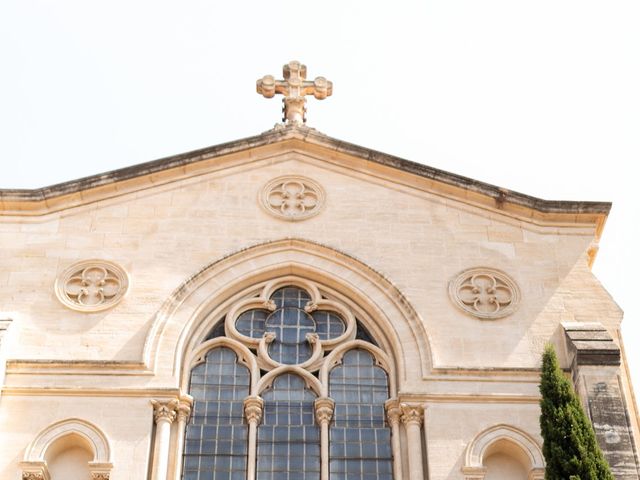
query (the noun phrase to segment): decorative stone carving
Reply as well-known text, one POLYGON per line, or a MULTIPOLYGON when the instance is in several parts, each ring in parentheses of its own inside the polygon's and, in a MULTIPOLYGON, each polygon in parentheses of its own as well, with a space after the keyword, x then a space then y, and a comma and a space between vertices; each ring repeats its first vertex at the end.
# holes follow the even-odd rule
POLYGON ((101 472, 94 472, 90 475, 92 476, 92 480, 109 480, 110 475, 109 473, 101 472))
POLYGON ((319 425, 328 424, 330 423, 333 416, 335 407, 335 403, 333 399, 326 397, 323 397, 316 399, 314 403, 316 420, 319 425))
POLYGON ((176 411, 178 420, 184 422, 188 421, 189 417, 190 417, 191 409, 190 405, 184 402, 180 402, 178 406, 176 411))
POLYGON ((474 268, 463 271, 449 283, 449 293, 453 302, 464 311, 470 314, 483 319, 495 319, 509 315, 515 311, 520 299, 520 292, 515 282, 504 273, 498 270, 487 268, 474 268))
POLYGON ((319 213, 324 204, 325 195, 323 189, 314 181, 304 177, 298 176, 283 176, 275 179, 268 183, 263 189, 261 193, 261 203, 268 212, 280 218, 294 221, 306 219, 319 213))
POLYGON ((423 419, 423 407, 418 405, 401 404, 400 407, 402 413, 400 418, 404 425, 416 425, 421 426, 423 419))
POLYGON ((22 475, 22 480, 44 480, 47 478, 44 473, 36 472, 23 472, 22 475))
POLYGON ((112 262, 104 260, 87 260, 70 265, 56 280, 55 291, 58 298, 65 306, 75 310, 87 312, 94 312, 107 309, 115 305, 124 297, 129 285, 128 277, 123 268, 112 262))
POLYGON ((257 396, 249 396, 244 401, 244 409, 245 417, 249 424, 254 424, 258 425, 261 421, 263 412, 263 406, 264 404, 263 399, 257 396))
POLYGON ((283 122, 286 121, 288 125, 303 125, 306 121, 306 95, 311 95, 320 100, 332 95, 332 83, 323 77, 318 77, 313 81, 306 81, 307 67, 297 61, 292 61, 282 67, 284 80, 276 80, 272 75, 267 75, 257 81, 256 88, 257 92, 267 98, 271 98, 276 94, 283 94, 283 122))
POLYGON ((388 424, 392 426, 399 425, 400 420, 402 413, 399 402, 395 399, 390 399, 385 402, 385 407, 387 415, 388 424))
POLYGON ((151 402, 154 408, 154 419, 157 424, 162 421, 166 421, 171 424, 176 418, 177 414, 178 402, 175 400, 171 400, 167 402, 163 402, 152 400, 151 402))

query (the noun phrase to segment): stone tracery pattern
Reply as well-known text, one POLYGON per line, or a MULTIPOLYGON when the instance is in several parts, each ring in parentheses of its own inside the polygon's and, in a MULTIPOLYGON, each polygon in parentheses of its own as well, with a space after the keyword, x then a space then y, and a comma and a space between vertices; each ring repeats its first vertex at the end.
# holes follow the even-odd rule
POLYGON ((324 203, 324 192, 320 185, 313 181, 307 178, 298 176, 285 176, 274 179, 263 188, 261 195, 261 202, 268 212, 278 217, 290 220, 300 220, 308 218, 319 213, 324 203))
POLYGON ((385 401, 396 394, 392 381, 393 371, 389 357, 370 341, 364 340, 354 315, 346 305, 323 296, 315 284, 294 276, 264 284, 261 293, 235 302, 222 322, 214 326, 191 363, 190 394, 195 398, 194 412, 187 427, 184 457, 183 479, 234 478, 239 475, 249 480, 298 479, 327 479, 331 470, 337 476, 349 474, 355 479, 390 480, 392 473, 392 447, 399 457, 399 447, 392 446, 385 411, 385 401), (230 458, 221 448, 220 440, 227 443, 238 440, 230 458), (215 431, 208 425, 212 422, 226 427, 224 431, 215 431), (211 402, 225 398, 225 402, 212 409, 211 402), (233 378, 241 371, 241 390, 233 378), (231 429, 238 430, 227 439, 223 434, 231 429), (358 441, 362 444, 357 453, 352 450, 358 441), (358 411, 357 418, 349 414, 353 409, 358 411))
POLYGON ((297 287, 289 286, 274 288, 268 285, 263 294, 263 299, 249 299, 230 311, 225 321, 227 334, 241 342, 257 348, 260 367, 267 370, 283 365, 298 365, 304 368, 313 366, 312 370, 317 370, 324 351, 329 350, 339 342, 355 339, 356 323, 352 313, 337 303, 321 298, 314 299, 306 290, 297 287))
POLYGON ((494 269, 484 268, 473 268, 460 273, 449 285, 449 293, 452 300, 458 307, 474 316, 485 319, 492 319, 499 318, 509 315, 515 311, 520 299, 520 292, 515 282, 504 273, 494 269))
POLYGON ((124 269, 114 263, 103 260, 87 260, 72 265, 59 276, 56 282, 55 289, 58 299, 66 306, 75 310, 90 312, 103 310, 112 307, 122 299, 128 288, 128 279, 124 269))

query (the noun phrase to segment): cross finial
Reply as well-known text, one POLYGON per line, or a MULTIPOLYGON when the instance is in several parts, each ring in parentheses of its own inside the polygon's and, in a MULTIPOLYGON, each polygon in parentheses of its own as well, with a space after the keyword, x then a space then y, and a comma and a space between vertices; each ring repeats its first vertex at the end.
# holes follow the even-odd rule
POLYGON ((332 83, 323 77, 316 77, 314 81, 306 81, 306 66, 297 61, 292 61, 283 66, 283 72, 284 80, 275 80, 273 76, 267 75, 257 81, 257 92, 267 98, 273 97, 276 93, 284 95, 283 102, 283 121, 288 124, 301 125, 306 121, 306 95, 314 95, 315 98, 321 100, 332 94, 332 83))

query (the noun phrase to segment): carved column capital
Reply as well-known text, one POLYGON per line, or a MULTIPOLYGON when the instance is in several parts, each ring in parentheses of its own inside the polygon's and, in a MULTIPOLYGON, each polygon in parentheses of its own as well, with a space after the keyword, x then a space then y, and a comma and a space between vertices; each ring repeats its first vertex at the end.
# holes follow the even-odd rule
POLYGON ((248 423, 257 425, 261 422, 263 413, 264 403, 262 398, 258 396, 250 396, 244 399, 244 413, 248 423))
POLYGON ((167 421, 165 422, 171 423, 175 420, 177 412, 178 405, 178 401, 176 399, 164 402, 153 400, 151 402, 154 408, 154 419, 156 424, 162 421, 167 421))
POLYGON ((326 397, 321 397, 316 399, 314 403, 316 420, 319 425, 328 424, 330 423, 333 416, 334 411, 335 407, 335 403, 333 399, 326 397))
POLYGON ((402 403, 400 407, 402 413, 400 418, 402 422, 405 426, 416 425, 421 426, 423 421, 423 407, 420 405, 413 405, 402 403))
POLYGON ((22 475, 22 480, 43 480, 48 479, 48 475, 46 478, 44 473, 38 472, 23 472, 22 475))
POLYGON ((190 416, 191 412, 191 408, 192 402, 190 401, 186 401, 181 399, 176 408, 177 417, 179 422, 187 422, 190 416))
POLYGON ((385 408, 387 416, 387 420, 390 426, 394 426, 399 425, 400 419, 402 413, 398 399, 390 399, 385 402, 385 408))
POLYGON ((28 461, 20 463, 21 473, 21 480, 50 480, 50 477, 46 463, 43 461, 28 461))
POLYGON ((92 480, 109 480, 110 476, 110 474, 109 473, 101 472, 93 472, 91 475, 92 480))

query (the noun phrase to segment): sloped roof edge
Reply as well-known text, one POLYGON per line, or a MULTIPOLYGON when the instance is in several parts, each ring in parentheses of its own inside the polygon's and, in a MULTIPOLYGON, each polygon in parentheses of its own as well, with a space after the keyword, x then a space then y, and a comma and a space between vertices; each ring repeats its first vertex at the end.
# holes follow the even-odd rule
POLYGON ((542 213, 591 214, 607 215, 613 205, 609 202, 548 200, 531 196, 418 163, 330 137, 307 127, 277 127, 261 134, 135 165, 37 189, 0 189, 0 202, 45 202, 53 198, 71 194, 191 164, 221 156, 297 138, 346 154, 355 156, 388 167, 471 191, 494 198, 499 203, 509 203, 536 210, 542 213))

